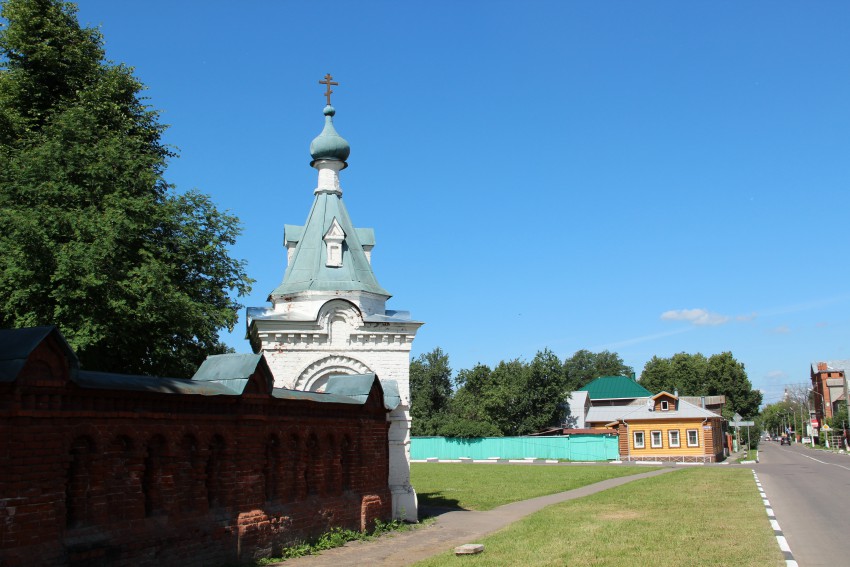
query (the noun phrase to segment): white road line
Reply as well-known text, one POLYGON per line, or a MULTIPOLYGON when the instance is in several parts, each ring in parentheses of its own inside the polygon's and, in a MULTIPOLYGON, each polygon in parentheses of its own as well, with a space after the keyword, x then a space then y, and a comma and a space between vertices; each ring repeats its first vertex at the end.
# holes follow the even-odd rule
POLYGON ((827 462, 817 459, 808 455, 801 455, 816 462, 823 464, 834 466, 850 471, 850 467, 845 466, 827 462))
MULTIPOLYGON (((772 509, 769 504, 768 500, 765 497, 763 501, 768 515, 770 524, 776 535, 776 539, 781 551, 786 554, 786 567, 798 567, 797 563, 794 559, 790 548, 772 509)), ((755 470, 753 470, 753 476, 756 483, 760 488, 760 482, 757 474, 755 470)), ((763 491, 761 491, 762 496, 765 496, 763 491)))

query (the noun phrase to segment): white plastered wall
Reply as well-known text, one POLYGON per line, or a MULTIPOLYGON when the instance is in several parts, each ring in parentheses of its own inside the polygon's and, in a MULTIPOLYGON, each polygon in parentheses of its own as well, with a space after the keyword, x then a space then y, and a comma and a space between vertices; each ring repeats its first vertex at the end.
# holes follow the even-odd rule
POLYGON ((397 384, 402 403, 389 414, 389 483, 393 498, 393 514, 395 518, 417 522, 418 506, 415 492, 410 483, 410 423, 409 360, 412 343, 420 323, 365 323, 358 308, 345 300, 335 299, 325 303, 318 311, 317 319, 308 321, 280 320, 256 321, 253 330, 275 378, 275 387, 303 390, 321 390, 328 375, 374 373, 383 381, 394 380, 397 384))

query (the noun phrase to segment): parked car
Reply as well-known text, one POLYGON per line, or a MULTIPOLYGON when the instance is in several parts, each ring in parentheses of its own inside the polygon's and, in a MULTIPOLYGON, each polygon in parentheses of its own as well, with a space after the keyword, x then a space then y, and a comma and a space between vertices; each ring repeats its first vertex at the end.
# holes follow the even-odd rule
POLYGON ((812 439, 809 437, 803 437, 802 439, 802 443, 806 444, 810 444, 812 443, 812 439))

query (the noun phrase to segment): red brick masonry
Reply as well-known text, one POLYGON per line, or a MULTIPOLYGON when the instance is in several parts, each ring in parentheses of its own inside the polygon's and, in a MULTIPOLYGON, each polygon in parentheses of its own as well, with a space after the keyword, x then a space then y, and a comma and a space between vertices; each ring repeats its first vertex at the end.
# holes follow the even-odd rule
POLYGON ((307 399, 282 399, 272 396, 270 377, 264 360, 240 395, 217 395, 124 389, 85 386, 74 379, 74 356, 54 329, 31 352, 13 378, 0 376, 0 567, 47 565, 210 566, 246 562, 278 553, 283 546, 320 534, 335 525, 360 530, 392 516, 388 485, 388 426, 380 382, 375 379, 365 403, 319 402, 307 399))

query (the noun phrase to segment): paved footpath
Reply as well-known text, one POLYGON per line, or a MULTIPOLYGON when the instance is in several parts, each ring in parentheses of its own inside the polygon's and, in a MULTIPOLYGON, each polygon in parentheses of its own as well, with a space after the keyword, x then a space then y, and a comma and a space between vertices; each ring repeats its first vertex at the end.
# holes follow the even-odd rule
POLYGON ((342 547, 325 551, 318 555, 292 559, 276 564, 286 567, 335 567, 361 565, 378 566, 396 566, 409 565, 437 554, 452 550, 457 546, 467 543, 477 543, 479 539, 549 505, 583 497, 637 480, 654 476, 676 470, 673 466, 634 475, 612 479, 564 492, 507 504, 488 511, 451 511, 440 514, 434 523, 406 532, 393 533, 370 541, 351 542, 342 547))

